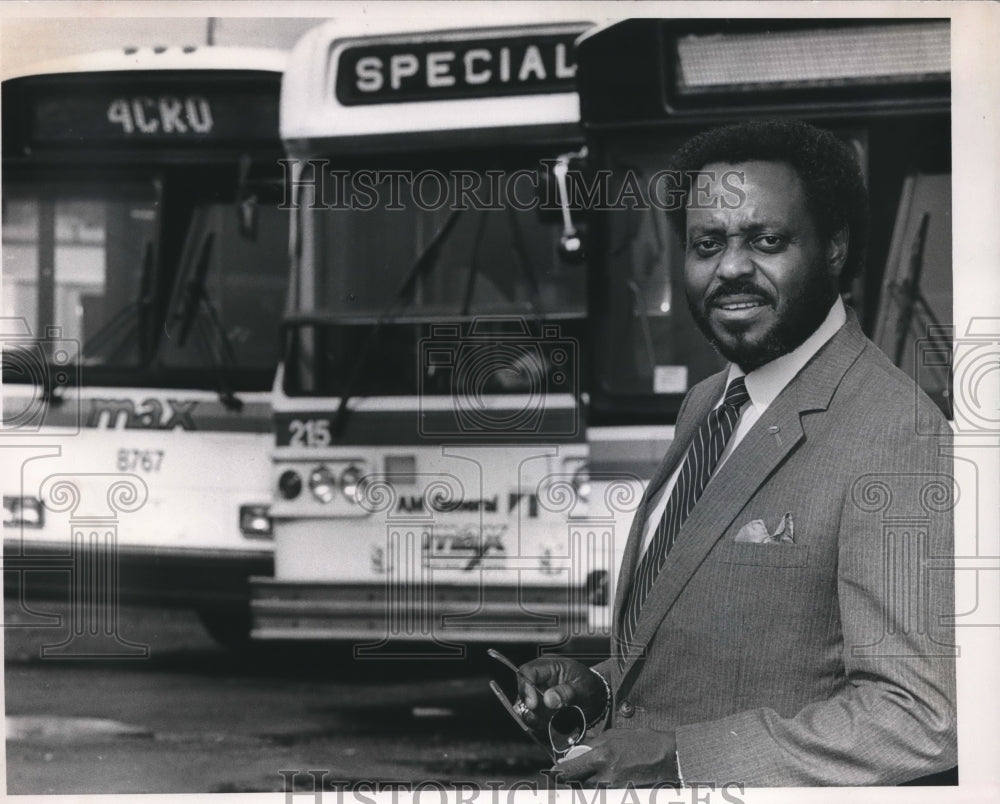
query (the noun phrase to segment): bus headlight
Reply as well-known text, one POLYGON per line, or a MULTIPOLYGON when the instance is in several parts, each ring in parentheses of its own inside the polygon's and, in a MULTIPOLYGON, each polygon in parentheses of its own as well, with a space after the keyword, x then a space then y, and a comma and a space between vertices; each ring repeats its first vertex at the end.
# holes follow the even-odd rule
POLYGON ((362 475, 361 471, 356 465, 351 465, 341 473, 340 482, 340 488, 345 498, 351 501, 355 501, 359 490, 359 485, 362 475))
POLYGON ((303 484, 302 479, 298 472, 291 470, 286 470, 280 476, 278 482, 279 493, 286 499, 291 500, 297 498, 302 490, 303 484))
POLYGON ((242 505, 239 511, 239 517, 240 529, 243 535, 252 538, 266 538, 273 536, 272 522, 269 515, 269 505, 242 505))
POLYGON ((35 497, 3 496, 3 522, 4 526, 12 527, 19 526, 35 528, 42 528, 44 524, 44 511, 42 501, 35 497))
POLYGON ((327 466, 321 465, 313 470, 310 474, 309 479, 309 487, 311 492, 318 501, 325 504, 329 503, 334 499, 337 488, 337 481, 333 474, 327 466))

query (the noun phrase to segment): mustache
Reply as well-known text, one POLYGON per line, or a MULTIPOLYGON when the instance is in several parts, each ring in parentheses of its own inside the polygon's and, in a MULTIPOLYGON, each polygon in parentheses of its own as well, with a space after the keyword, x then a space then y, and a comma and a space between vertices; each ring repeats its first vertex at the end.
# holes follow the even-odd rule
POLYGON ((736 296, 749 296, 756 297, 767 303, 773 302, 771 295, 767 290, 755 284, 751 279, 743 278, 722 281, 706 298, 706 304, 711 305, 719 303, 727 297, 736 296))

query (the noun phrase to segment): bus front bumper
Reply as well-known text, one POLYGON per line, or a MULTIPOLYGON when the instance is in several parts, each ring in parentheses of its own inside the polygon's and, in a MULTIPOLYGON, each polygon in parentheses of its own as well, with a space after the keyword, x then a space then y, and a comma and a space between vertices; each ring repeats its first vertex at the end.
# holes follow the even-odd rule
POLYGON ((253 578, 251 585, 252 638, 264 640, 314 640, 382 642, 391 641, 455 643, 511 643, 562 644, 579 639, 601 638, 592 625, 591 606, 582 590, 564 586, 464 585, 353 584, 321 582, 281 581, 270 578, 253 578))

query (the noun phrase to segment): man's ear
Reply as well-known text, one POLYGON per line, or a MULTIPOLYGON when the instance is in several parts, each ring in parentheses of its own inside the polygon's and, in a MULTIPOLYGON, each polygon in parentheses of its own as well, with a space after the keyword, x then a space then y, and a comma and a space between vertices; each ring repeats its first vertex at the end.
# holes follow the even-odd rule
POLYGON ((845 267, 849 246, 849 230, 846 226, 832 233, 827 245, 827 253, 828 263, 831 272, 834 276, 839 277, 845 267))

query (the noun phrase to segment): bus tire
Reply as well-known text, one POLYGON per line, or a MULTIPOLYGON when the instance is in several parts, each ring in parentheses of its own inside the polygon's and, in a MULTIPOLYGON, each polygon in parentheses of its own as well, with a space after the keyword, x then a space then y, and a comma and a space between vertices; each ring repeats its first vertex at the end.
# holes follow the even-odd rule
POLYGON ((229 650, 236 652, 244 652, 251 648, 253 643, 250 636, 251 626, 251 618, 249 606, 235 607, 205 607, 197 609, 197 614, 204 628, 216 643, 229 650))

